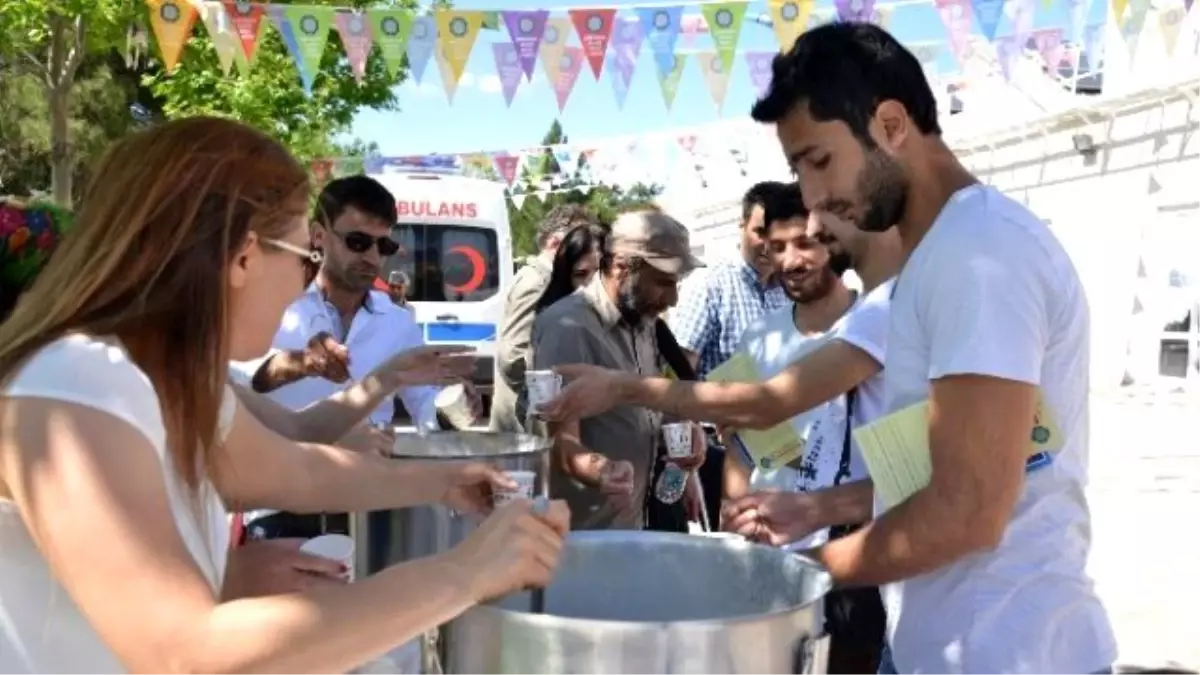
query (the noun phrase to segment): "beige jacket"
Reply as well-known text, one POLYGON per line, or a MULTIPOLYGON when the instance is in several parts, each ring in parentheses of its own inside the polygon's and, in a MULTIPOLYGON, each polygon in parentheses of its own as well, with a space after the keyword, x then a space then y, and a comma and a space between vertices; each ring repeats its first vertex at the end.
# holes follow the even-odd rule
POLYGON ((530 351, 531 336, 535 317, 535 306, 548 285, 553 263, 544 255, 537 255, 531 263, 518 270, 507 296, 503 316, 498 328, 495 361, 494 387, 491 407, 490 428, 496 431, 517 432, 523 431, 525 413, 524 378, 530 351))

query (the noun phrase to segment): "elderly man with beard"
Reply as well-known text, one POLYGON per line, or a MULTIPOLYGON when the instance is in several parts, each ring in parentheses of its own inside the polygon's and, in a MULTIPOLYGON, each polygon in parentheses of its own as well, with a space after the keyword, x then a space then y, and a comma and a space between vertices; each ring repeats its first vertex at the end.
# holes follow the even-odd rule
POLYGON ((1079 673, 1111 671, 1117 647, 1107 615, 1087 573, 1091 526, 1085 488, 1088 472, 1089 318, 1085 291, 1068 255, 1047 225, 1020 203, 979 181, 960 163, 942 137, 934 97, 918 60, 887 32, 869 23, 836 23, 805 32, 788 53, 775 58, 771 87, 751 113, 757 121, 774 124, 786 157, 799 178, 808 205, 873 233, 896 226, 908 259, 895 283, 885 366, 887 414, 924 405, 931 472, 927 484, 890 504, 878 503, 875 520, 861 530, 812 551, 841 585, 883 585, 893 663, 883 667, 897 672, 1079 673))
MULTIPOLYGON (((600 261, 599 271, 588 285, 544 310, 533 323, 532 358, 536 371, 572 364, 588 364, 634 375, 661 374, 664 364, 655 333, 656 319, 677 301, 679 280, 703 264, 692 255, 687 228, 671 217, 654 209, 623 214, 614 223, 600 261)), ((644 525, 647 487, 661 438, 662 416, 644 408, 625 406, 585 420, 563 420, 549 425, 548 431, 555 441, 550 482, 551 496, 568 501, 572 514, 572 529, 641 529, 644 525)), ((695 469, 704 461, 704 435, 697 427, 693 432, 693 457, 675 462, 685 469, 695 469)))

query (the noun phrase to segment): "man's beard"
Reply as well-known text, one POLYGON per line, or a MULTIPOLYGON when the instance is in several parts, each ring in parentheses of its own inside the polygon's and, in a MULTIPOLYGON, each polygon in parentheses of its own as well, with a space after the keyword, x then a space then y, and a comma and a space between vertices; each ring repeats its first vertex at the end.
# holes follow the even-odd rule
POLYGON ((885 232, 900 221, 906 209, 909 189, 909 181, 899 163, 877 148, 865 149, 866 164, 857 181, 857 191, 867 205, 867 209, 862 218, 855 223, 858 229, 868 232, 885 232))
POLYGON ((794 289, 785 284, 781 284, 785 294, 792 302, 800 304, 807 304, 818 301, 828 296, 834 287, 837 277, 828 266, 817 273, 813 281, 806 285, 802 284, 798 289, 794 289))
POLYGON ((657 316, 658 312, 648 307, 646 302, 640 298, 637 289, 637 275, 630 275, 619 285, 617 306, 620 313, 625 321, 632 326, 637 326, 647 319, 657 316))

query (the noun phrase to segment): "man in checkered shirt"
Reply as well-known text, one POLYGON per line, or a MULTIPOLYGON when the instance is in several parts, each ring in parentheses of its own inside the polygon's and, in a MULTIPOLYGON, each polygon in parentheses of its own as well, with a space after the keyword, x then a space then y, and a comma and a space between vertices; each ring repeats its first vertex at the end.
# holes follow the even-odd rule
MULTIPOLYGON (((777 182, 762 182, 753 186, 743 197, 740 258, 711 265, 704 276, 681 284, 679 303, 668 319, 669 326, 695 368, 698 379, 704 380, 709 372, 729 358, 735 351, 745 330, 759 318, 791 303, 774 277, 765 239, 764 205, 772 194, 789 189, 787 185, 777 182)), ((709 515, 718 513, 723 491, 724 452, 711 447, 700 473, 709 515)))

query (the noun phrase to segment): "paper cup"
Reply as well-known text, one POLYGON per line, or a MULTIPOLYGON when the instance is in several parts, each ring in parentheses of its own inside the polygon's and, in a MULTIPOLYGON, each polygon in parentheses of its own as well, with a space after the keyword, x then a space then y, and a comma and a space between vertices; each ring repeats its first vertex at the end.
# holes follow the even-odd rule
POLYGON ((562 377, 551 370, 525 371, 525 382, 530 411, 535 413, 539 411, 542 405, 558 396, 562 386, 562 377))
POLYGON ((689 458, 692 454, 692 439, 693 425, 688 421, 663 425, 662 429, 668 457, 674 459, 689 458))
POLYGON ((462 430, 470 427, 477 421, 464 385, 456 384, 443 388, 435 397, 435 405, 438 411, 442 413, 450 424, 456 429, 462 430))
POLYGON ((505 471, 506 476, 513 480, 518 486, 513 490, 494 489, 493 496, 493 503, 495 507, 500 507, 516 499, 532 499, 534 495, 534 489, 536 481, 536 475, 534 471, 521 470, 505 471))
POLYGON ((355 546, 354 540, 348 536, 339 534, 328 534, 309 539, 300 548, 301 552, 339 562, 346 566, 348 579, 353 582, 353 577, 355 546))

